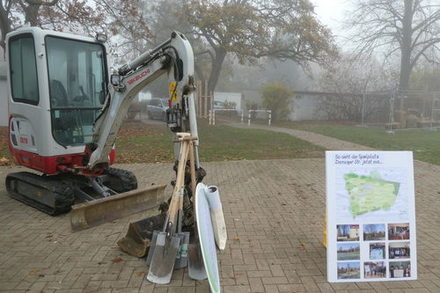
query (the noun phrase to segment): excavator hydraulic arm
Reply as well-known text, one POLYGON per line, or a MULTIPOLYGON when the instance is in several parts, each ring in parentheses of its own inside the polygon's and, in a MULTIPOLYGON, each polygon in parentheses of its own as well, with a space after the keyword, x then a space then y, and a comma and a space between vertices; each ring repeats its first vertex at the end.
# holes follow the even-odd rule
MULTIPOLYGON (((107 98, 101 114, 97 119, 94 127, 95 141, 87 146, 91 154, 87 167, 90 171, 98 173, 100 169, 107 166, 109 162, 109 154, 114 145, 116 137, 124 118, 133 99, 142 89, 162 75, 166 73, 170 82, 173 86, 174 92, 170 100, 170 108, 167 114, 167 122, 170 129, 175 132, 180 131, 187 131, 197 138, 198 134, 193 94, 194 86, 194 58, 191 46, 183 34, 173 32, 170 39, 150 51, 143 54, 134 60, 119 68, 118 72, 112 75, 107 98)), ((158 186, 140 190, 136 190, 73 206, 71 214, 71 225, 73 230, 85 229, 129 214, 155 207, 165 200, 163 193, 165 186, 158 186)), ((199 167, 198 153, 196 144, 194 151, 197 167, 199 167)))
MULTIPOLYGON (((174 92, 170 100, 171 105, 167 117, 168 124, 173 131, 188 131, 194 136, 198 136, 193 93, 194 89, 194 58, 191 45, 183 34, 177 32, 173 32, 170 39, 164 42, 157 47, 143 54, 134 60, 119 68, 118 72, 111 76, 111 86, 102 113, 96 120, 94 130, 96 138, 91 147, 92 151, 87 167, 92 170, 98 166, 109 163, 109 155, 123 120, 134 97, 145 87, 160 76, 167 73, 169 82, 174 84, 174 92)), ((199 163, 198 154, 196 150, 196 158, 199 163)))

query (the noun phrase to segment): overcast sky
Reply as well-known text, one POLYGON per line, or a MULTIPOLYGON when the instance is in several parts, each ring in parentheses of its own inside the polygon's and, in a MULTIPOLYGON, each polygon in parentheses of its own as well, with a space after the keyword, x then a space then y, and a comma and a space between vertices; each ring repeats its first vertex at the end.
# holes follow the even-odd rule
POLYGON ((342 28, 342 22, 346 13, 346 11, 350 1, 346 0, 310 0, 316 6, 315 11, 318 17, 322 23, 330 28, 337 37, 337 41, 340 42, 342 41, 344 35, 344 31, 342 28))

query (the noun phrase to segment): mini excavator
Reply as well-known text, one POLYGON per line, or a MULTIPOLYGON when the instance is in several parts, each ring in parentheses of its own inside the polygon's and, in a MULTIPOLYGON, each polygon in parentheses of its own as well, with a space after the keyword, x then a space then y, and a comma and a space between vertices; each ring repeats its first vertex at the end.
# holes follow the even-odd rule
MULTIPOLYGON (((194 59, 191 45, 183 34, 174 31, 169 39, 124 65, 109 76, 104 35, 99 35, 95 38, 45 30, 34 27, 24 27, 7 35, 6 43, 7 51, 9 98, 9 149, 18 164, 40 172, 19 172, 6 175, 6 187, 11 197, 51 215, 56 215, 68 212, 75 203, 87 203, 111 201, 117 194, 129 193, 137 187, 137 180, 132 172, 111 167, 115 159, 115 140, 131 102, 140 91, 164 73, 168 75, 170 95, 167 124, 172 132, 188 132, 193 136, 198 137, 193 94, 194 88, 194 59)), ((198 140, 194 148, 196 168, 200 170, 198 155, 198 140)), ((130 202, 130 195, 124 198, 130 202)))

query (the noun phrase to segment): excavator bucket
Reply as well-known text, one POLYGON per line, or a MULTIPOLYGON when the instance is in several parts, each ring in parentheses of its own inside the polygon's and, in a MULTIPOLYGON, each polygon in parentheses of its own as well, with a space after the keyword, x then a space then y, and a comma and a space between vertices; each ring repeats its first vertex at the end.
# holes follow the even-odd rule
POLYGON ((164 193, 166 185, 154 185, 144 189, 139 189, 103 198, 88 202, 77 204, 72 206, 71 215, 71 227, 73 231, 77 231, 86 229, 126 216, 156 207, 166 200, 164 193))
POLYGON ((141 258, 146 256, 151 243, 157 238, 157 232, 154 236, 153 231, 162 229, 166 218, 166 213, 161 213, 161 214, 151 217, 135 222, 130 223, 128 229, 127 234, 122 238, 117 243, 120 248, 127 253, 134 256, 141 258))

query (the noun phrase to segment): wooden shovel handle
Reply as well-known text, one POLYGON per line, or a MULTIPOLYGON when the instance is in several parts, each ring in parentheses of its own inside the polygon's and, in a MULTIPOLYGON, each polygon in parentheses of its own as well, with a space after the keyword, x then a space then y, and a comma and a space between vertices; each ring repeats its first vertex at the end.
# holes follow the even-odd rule
POLYGON ((177 141, 194 141, 198 139, 197 137, 191 136, 185 136, 177 139, 179 140, 177 141))
POLYGON ((175 222, 180 203, 180 198, 179 193, 184 184, 185 169, 188 155, 188 143, 185 141, 183 141, 180 146, 179 159, 178 167, 175 186, 174 190, 168 211, 169 215, 168 225, 173 225, 175 222))

